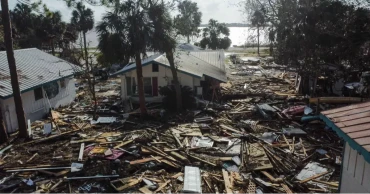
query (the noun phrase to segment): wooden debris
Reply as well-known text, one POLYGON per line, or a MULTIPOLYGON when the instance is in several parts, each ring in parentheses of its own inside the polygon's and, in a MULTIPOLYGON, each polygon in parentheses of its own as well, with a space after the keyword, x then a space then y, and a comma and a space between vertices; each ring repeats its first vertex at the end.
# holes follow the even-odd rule
POLYGON ((152 194, 152 191, 149 190, 147 186, 145 186, 141 188, 140 187, 139 191, 145 194, 152 194))
POLYGON ((293 193, 289 187, 285 184, 281 184, 281 185, 286 192, 288 194, 293 194, 293 193))
POLYGON ((339 187, 339 184, 337 183, 328 182, 314 179, 311 181, 323 184, 334 187, 337 187, 335 188, 339 187))
POLYGON ((310 177, 303 180, 299 181, 299 183, 305 183, 312 180, 323 176, 331 172, 329 171, 325 171, 327 172, 320 173, 316 175, 310 177))
POLYGON ((233 188, 230 182, 230 179, 227 171, 223 169, 222 170, 223 176, 226 192, 226 193, 231 194, 233 193, 232 188, 233 188))
POLYGON ((215 167, 218 165, 215 164, 202 159, 195 156, 190 155, 189 153, 188 156, 199 161, 213 166, 215 167))
POLYGON ((171 180, 167 180, 166 182, 160 185, 160 187, 155 190, 154 193, 158 193, 157 192, 162 190, 170 181, 171 180))
POLYGON ((78 161, 83 161, 83 157, 85 145, 84 143, 81 143, 80 151, 79 154, 78 161))
POLYGON ((123 142, 114 147, 114 149, 116 149, 124 146, 128 144, 133 142, 133 140, 129 140, 124 142, 123 142))
POLYGON ((140 160, 130 161, 131 166, 132 165, 145 163, 150 161, 164 159, 161 157, 156 157, 152 158, 145 158, 140 160))

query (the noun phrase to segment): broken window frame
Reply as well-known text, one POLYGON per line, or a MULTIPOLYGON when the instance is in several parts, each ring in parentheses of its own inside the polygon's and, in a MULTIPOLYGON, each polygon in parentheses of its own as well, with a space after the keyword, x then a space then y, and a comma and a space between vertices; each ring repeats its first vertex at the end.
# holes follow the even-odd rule
POLYGON ((41 87, 37 87, 39 88, 35 88, 34 91, 34 95, 35 101, 36 101, 40 100, 44 98, 43 92, 43 88, 41 87))
POLYGON ((59 86, 57 82, 52 82, 43 86, 43 89, 48 99, 51 99, 55 97, 60 93, 59 88, 59 86))

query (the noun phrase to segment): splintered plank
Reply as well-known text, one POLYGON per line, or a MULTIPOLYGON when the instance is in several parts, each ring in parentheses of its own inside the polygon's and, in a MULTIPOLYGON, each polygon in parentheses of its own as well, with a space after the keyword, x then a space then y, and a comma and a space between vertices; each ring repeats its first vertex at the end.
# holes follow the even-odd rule
POLYGON ((231 194, 233 193, 232 188, 231 190, 232 186, 230 182, 230 179, 228 173, 225 169, 222 169, 223 177, 225 185, 226 193, 231 194))
POLYGON ((116 149, 122 147, 132 142, 133 142, 133 140, 130 140, 123 142, 113 148, 116 149))
POLYGON ((141 188, 140 187, 139 191, 145 194, 152 194, 152 190, 151 192, 146 186, 141 188))
POLYGON ((293 193, 289 187, 285 184, 281 184, 282 188, 286 191, 287 194, 293 194, 293 193))
POLYGON ((325 171, 327 172, 320 173, 316 175, 310 177, 303 180, 299 181, 299 183, 305 183, 312 180, 323 176, 331 172, 329 171, 325 171))
POLYGON ((171 180, 167 180, 165 183, 161 184, 159 188, 153 192, 155 193, 163 189, 170 181, 171 180))
POLYGON ((138 160, 132 161, 130 161, 130 163, 131 165, 140 164, 155 160, 160 160, 164 158, 161 157, 153 157, 149 158, 146 158, 138 160))

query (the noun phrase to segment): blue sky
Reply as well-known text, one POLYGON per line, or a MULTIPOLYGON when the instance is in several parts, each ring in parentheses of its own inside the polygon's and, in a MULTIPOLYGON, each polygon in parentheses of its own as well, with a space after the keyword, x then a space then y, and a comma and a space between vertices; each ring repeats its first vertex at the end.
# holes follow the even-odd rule
MULTIPOLYGON (((245 20, 242 13, 240 12, 241 8, 237 4, 242 0, 192 0, 193 2, 197 2, 200 10, 202 11, 203 15, 202 19, 202 23, 207 23, 209 19, 213 18, 220 22, 231 23, 241 23, 245 20)), ((57 10, 61 12, 63 16, 63 21, 69 21, 71 16, 71 8, 68 8, 63 0, 42 0, 48 6, 50 10, 56 11, 57 10)), ((102 15, 106 12, 106 8, 100 6, 96 6, 86 5, 94 11, 95 21, 100 21, 102 15)), ((17 2, 17 0, 9 0, 9 8, 13 9, 17 2)))

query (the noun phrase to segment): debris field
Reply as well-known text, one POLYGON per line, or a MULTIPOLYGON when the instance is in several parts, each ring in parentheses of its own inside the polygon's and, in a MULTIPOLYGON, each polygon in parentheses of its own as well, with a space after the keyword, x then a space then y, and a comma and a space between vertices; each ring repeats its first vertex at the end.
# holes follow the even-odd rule
MULTIPOLYGON (((222 96, 218 102, 201 101, 197 109, 178 114, 166 112, 160 106, 149 106, 149 116, 144 119, 135 111, 125 113, 116 108, 112 111, 111 106, 119 107, 115 102, 120 98, 116 88, 100 89, 98 114, 95 121, 91 113, 92 105, 84 94, 80 93, 80 99, 68 107, 53 110, 45 120, 33 122, 31 128, 32 140, 16 139, 14 134, 9 144, 0 145, 0 192, 58 193, 86 192, 103 193, 121 192, 130 193, 178 193, 182 192, 201 193, 261 193, 336 192, 338 188, 343 145, 342 140, 316 116, 320 110, 333 108, 342 104, 322 103, 309 103, 315 100, 296 95, 296 79, 293 73, 283 73, 272 74, 267 65, 263 66, 252 64, 256 67, 252 74, 237 73, 229 82, 221 85, 222 96)), ((239 72, 249 70, 233 65, 233 69, 239 72)))

